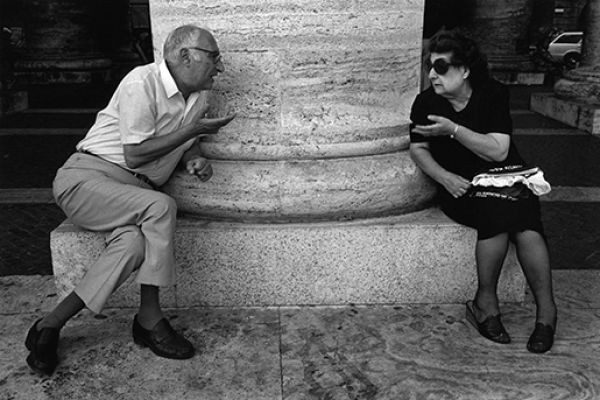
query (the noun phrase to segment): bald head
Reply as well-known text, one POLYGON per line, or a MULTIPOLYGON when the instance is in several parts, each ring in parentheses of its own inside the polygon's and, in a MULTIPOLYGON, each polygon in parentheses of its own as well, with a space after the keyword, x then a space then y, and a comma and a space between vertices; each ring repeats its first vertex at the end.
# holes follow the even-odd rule
POLYGON ((164 43, 163 56, 165 60, 172 64, 179 64, 179 53, 182 48, 189 47, 198 47, 210 51, 218 51, 218 47, 216 41, 213 36, 208 30, 192 25, 184 25, 177 28, 170 33, 164 43))

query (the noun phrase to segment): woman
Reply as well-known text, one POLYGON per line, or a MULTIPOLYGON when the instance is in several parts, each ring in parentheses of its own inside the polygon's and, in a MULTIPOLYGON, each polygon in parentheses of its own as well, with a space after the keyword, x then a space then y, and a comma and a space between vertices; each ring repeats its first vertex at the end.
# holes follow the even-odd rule
POLYGON ((552 347, 556 325, 556 307, 553 296, 551 273, 547 249, 541 221, 539 199, 525 187, 524 197, 504 199, 499 196, 476 196, 471 181, 478 173, 505 166, 524 165, 523 161, 511 140, 512 124, 509 112, 508 91, 503 85, 489 78, 486 59, 472 40, 455 31, 442 31, 433 37, 429 44, 429 76, 431 87, 419 94, 415 100, 411 112, 411 156, 418 166, 437 183, 441 208, 448 216, 457 222, 477 229, 476 257, 478 277, 478 287, 474 300, 467 302, 466 319, 474 325, 481 335, 497 343, 510 343, 510 337, 501 322, 497 293, 497 283, 510 240, 516 245, 517 255, 536 301, 536 323, 527 345, 529 352, 544 353, 552 347))

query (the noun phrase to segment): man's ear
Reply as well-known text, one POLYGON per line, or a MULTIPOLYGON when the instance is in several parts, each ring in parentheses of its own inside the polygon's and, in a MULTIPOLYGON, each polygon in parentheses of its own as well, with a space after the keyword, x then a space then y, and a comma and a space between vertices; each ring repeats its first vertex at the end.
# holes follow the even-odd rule
POLYGON ((184 64, 188 64, 192 61, 191 60, 192 57, 189 49, 184 47, 179 50, 179 55, 182 63, 184 64))

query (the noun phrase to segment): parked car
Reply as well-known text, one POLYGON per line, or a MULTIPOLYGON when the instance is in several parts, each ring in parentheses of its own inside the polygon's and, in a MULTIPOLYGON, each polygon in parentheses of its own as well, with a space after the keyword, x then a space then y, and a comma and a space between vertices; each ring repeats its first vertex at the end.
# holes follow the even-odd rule
POLYGON ((564 63, 568 68, 573 68, 577 66, 581 59, 581 49, 583 37, 583 32, 563 32, 554 38, 548 45, 548 51, 554 60, 564 63))

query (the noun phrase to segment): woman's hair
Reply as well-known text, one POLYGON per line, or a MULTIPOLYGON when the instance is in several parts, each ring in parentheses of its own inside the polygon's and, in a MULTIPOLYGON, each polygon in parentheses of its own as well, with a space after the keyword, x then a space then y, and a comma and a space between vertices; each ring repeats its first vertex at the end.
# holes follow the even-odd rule
POLYGON ((486 56, 480 51, 478 46, 475 41, 457 29, 451 30, 443 30, 434 35, 430 40, 428 47, 429 53, 452 53, 451 62, 459 65, 463 65, 469 68, 470 72, 468 79, 473 87, 479 87, 489 78, 488 65, 486 56))

